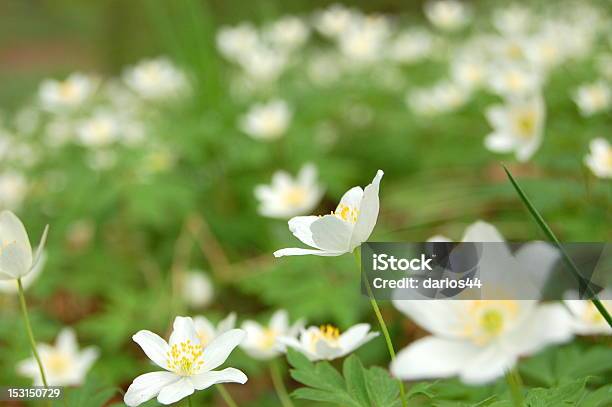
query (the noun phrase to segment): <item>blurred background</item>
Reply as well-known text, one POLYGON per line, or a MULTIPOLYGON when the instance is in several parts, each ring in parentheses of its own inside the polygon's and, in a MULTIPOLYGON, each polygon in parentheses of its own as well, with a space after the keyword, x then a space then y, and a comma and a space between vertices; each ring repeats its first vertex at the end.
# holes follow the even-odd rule
MULTIPOLYGON (((423 1, 352 1, 340 6, 328 1, 99 1, 93 2, 4 0, 0 6, 0 209, 13 209, 24 222, 35 245, 45 224, 50 224, 45 265, 27 292, 37 339, 51 344, 62 326, 74 326, 81 344, 98 346, 102 354, 88 375, 89 391, 126 389, 133 378, 150 367, 130 337, 141 328, 165 334, 175 314, 204 315, 216 322, 230 313, 263 321, 276 309, 287 309, 294 320, 303 317, 315 324, 331 322, 344 329, 360 321, 374 322, 350 256, 328 259, 310 257, 274 260, 273 250, 302 245, 288 231, 286 220, 294 215, 328 214, 349 187, 369 184, 378 169, 386 171, 381 186, 381 213, 372 241, 423 241, 439 233, 459 241, 466 226, 480 219, 492 223, 509 242, 544 238, 502 172, 501 161, 508 166, 562 241, 609 241, 611 234, 611 131, 612 36, 609 1, 573 2, 464 2, 461 10, 431 10, 423 1), (496 150, 486 141, 491 133, 510 134, 517 145, 539 139, 529 156, 496 150), (315 174, 287 194, 283 171, 294 177, 308 163, 315 174), (508 109, 502 124, 488 110, 496 105, 508 109), (275 178, 273 193, 256 192, 275 178), (351 33, 346 18, 362 24, 351 33), (521 140, 521 122, 528 132, 521 140)), ((0 294, 0 383, 27 385, 32 381, 15 373, 13 366, 30 355, 14 294, 0 294)), ((277 405, 264 366, 238 353, 232 366, 243 367, 251 379, 248 386, 231 388, 243 406, 277 405)), ((388 305, 384 310, 398 348, 425 334, 388 305)), ((359 351, 364 361, 386 366, 387 359, 383 341, 376 341, 359 351)), ((449 400, 480 400, 495 389, 494 385, 444 395, 449 400)), ((198 394, 199 399, 220 403, 214 394, 198 394)))

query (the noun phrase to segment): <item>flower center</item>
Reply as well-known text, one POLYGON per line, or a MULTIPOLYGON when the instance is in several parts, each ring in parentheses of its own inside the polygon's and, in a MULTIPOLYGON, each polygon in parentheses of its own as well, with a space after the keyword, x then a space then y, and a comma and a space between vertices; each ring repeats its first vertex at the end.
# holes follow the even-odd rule
POLYGON ((491 301, 477 300, 468 304, 465 329, 465 335, 469 338, 476 344, 481 346, 500 336, 507 328, 509 323, 517 317, 518 311, 518 304, 514 301, 491 301))
POLYGON ((204 362, 203 357, 203 349, 201 344, 192 344, 190 340, 189 340, 173 345, 167 354, 168 360, 168 368, 177 374, 183 376, 190 376, 198 373, 202 367, 204 362))
POLYGON ((269 349, 273 347, 275 345, 278 334, 276 330, 270 329, 265 329, 262 333, 261 337, 259 341, 259 345, 264 349, 269 349))
POLYGON ((527 111, 519 114, 517 117, 515 122, 518 135, 523 139, 530 139, 533 137, 536 125, 536 115, 534 111, 527 111))
POLYGON ((500 333, 503 327, 504 322, 504 318, 502 314, 497 310, 488 310, 481 315, 480 323, 484 331, 491 335, 495 336, 500 333))
POLYGON ((59 93, 61 98, 65 101, 69 101, 73 99, 76 95, 76 87, 72 84, 74 83, 67 81, 63 81, 59 86, 59 93))
POLYGON ((340 203, 337 208, 335 212, 333 210, 331 214, 347 222, 354 224, 357 222, 359 211, 358 209, 351 206, 340 203))
POLYGON ((48 371, 54 375, 61 375, 68 372, 70 369, 70 360, 64 353, 58 352, 53 352, 45 358, 45 367, 48 371))
POLYGON ((300 206, 304 202, 306 198, 307 194, 306 190, 302 187, 291 187, 285 191, 282 196, 283 201, 287 206, 294 207, 300 206))

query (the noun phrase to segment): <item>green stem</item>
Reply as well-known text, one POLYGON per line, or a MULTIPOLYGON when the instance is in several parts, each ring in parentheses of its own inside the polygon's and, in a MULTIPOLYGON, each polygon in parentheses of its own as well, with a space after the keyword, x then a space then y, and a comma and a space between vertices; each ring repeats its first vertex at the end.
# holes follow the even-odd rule
MULTIPOLYGON (((364 276, 364 280, 368 296, 372 307, 377 318, 383 334, 391 360, 394 361, 396 356, 392 341, 389 332, 371 288, 367 276, 364 276)), ((398 379, 398 382, 402 407, 408 407, 404 385, 401 379, 398 379)), ((360 248, 355 250, 355 256, 360 272, 361 270, 361 257, 360 248)))
POLYGON ((612 318, 593 290, 589 281, 583 277, 575 263, 566 252, 554 233, 547 224, 543 218, 527 197, 525 193, 507 168, 503 166, 505 172, 514 188, 532 216, 545 234, 561 252, 563 259, 571 273, 578 281, 580 288, 586 290, 593 304, 612 328, 612 318))
POLYGON ((521 377, 517 369, 513 368, 507 372, 506 376, 506 380, 508 384, 512 401, 514 407, 523 407, 524 404, 523 393, 522 389, 523 385, 521 377))
POLYGON ((22 313, 32 352, 36 361, 38 365, 41 376, 42 381, 45 387, 48 388, 48 383, 44 371, 43 365, 37 350, 36 341, 35 341, 29 318, 23 287, 22 283, 20 278, 17 280, 19 299, 22 313))
POLYGON ((273 360, 270 365, 270 372, 272 381, 277 395, 283 407, 293 407, 293 404, 289 396, 286 388, 284 382, 283 378, 281 374, 280 368, 277 361, 273 360))
POLYGON ((238 407, 238 406, 229 393, 222 384, 217 384, 215 386, 221 395, 225 402, 229 407, 238 407))
POLYGON ((188 396, 187 399, 188 403, 188 407, 192 407, 192 396, 188 396))

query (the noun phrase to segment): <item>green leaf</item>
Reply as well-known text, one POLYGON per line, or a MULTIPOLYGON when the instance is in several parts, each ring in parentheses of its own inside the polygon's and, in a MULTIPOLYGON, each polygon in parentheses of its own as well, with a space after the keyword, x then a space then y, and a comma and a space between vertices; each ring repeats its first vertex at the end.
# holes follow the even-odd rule
POLYGON ((368 405, 369 398, 366 386, 366 380, 364 376, 364 368, 361 362, 357 356, 352 355, 344 361, 343 368, 343 373, 346 383, 347 390, 361 405, 368 405))
MULTIPOLYGON (((372 402, 372 405, 379 407, 392 406, 396 406, 400 404, 399 398, 399 388, 397 380, 392 378, 385 369, 375 366, 366 371, 366 386, 369 397, 372 402)), ((408 397, 410 397, 410 393, 408 393, 408 397)))
POLYGON ((608 384, 587 395, 580 403, 580 407, 603 407, 612 405, 612 384, 608 384))
POLYGON ((525 405, 529 407, 551 407, 574 406, 578 405, 578 401, 585 395, 585 387, 587 379, 583 378, 558 387, 546 389, 542 388, 536 388, 529 391, 525 399, 525 405))

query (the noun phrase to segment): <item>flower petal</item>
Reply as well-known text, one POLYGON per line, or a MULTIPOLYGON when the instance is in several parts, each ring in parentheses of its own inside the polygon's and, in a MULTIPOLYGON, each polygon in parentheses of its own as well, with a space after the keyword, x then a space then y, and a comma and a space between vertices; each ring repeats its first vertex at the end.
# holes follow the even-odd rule
POLYGON ((338 205, 337 210, 341 209, 341 205, 352 207, 356 209, 359 209, 363 197, 364 191, 359 185, 348 190, 342 197, 338 205))
POLYGON ((86 373, 97 359, 99 356, 99 352, 97 348, 92 346, 81 351, 78 357, 77 364, 77 369, 84 374, 81 375, 84 379, 86 373))
POLYGON ((499 153, 503 153, 511 151, 515 145, 515 140, 511 136, 506 133, 496 132, 489 134, 485 139, 484 143, 486 148, 491 151, 499 153))
POLYGON ((391 364, 390 370, 394 376, 404 380, 413 380, 450 377, 456 375, 465 364, 471 359, 479 354, 480 349, 468 342, 460 341, 455 341, 431 336, 417 340, 399 352, 395 360, 391 364))
POLYGON ((287 331, 289 327, 289 316, 287 310, 278 310, 270 317, 269 327, 279 333, 287 331))
POLYGON ((125 404, 131 407, 139 405, 157 396, 162 388, 180 380, 180 377, 170 372, 152 372, 136 377, 128 389, 124 397, 125 404))
POLYGON ((217 327, 217 331, 216 334, 217 336, 230 330, 234 328, 236 324, 236 321, 237 317, 235 312, 231 312, 231 313, 227 315, 224 319, 220 321, 217 327))
POLYGON ((146 330, 141 330, 132 337, 132 338, 142 349, 149 359, 162 368, 167 370, 167 354, 169 350, 169 347, 166 341, 153 332, 146 330))
POLYGON ((417 324, 431 333, 448 338, 460 337, 462 331, 465 324, 461 318, 461 306, 460 301, 420 300, 393 300, 393 305, 417 324))
POLYGON ((74 330, 71 328, 63 328, 58 335, 56 341, 56 348, 62 352, 66 354, 74 354, 78 352, 78 347, 74 330))
POLYGON ((184 377, 179 380, 163 387, 157 396, 157 400, 159 403, 167 405, 172 404, 194 393, 195 390, 190 378, 184 377))
POLYGON ((178 344, 189 341, 193 344, 201 344, 200 338, 197 333, 192 317, 185 317, 177 316, 174 321, 173 326, 173 331, 170 337, 169 341, 169 345, 172 346, 175 344, 178 344))
POLYGON ((311 228, 312 238, 316 247, 329 252, 347 252, 349 249, 349 245, 351 240, 351 236, 353 232, 353 225, 350 223, 345 221, 334 215, 326 215, 319 218, 311 224, 311 228))
POLYGON ((368 334, 370 330, 370 324, 365 323, 361 323, 354 326, 350 328, 346 331, 339 337, 338 341, 340 345, 343 349, 355 349, 358 345, 368 334))
POLYGON ((317 216, 298 216, 293 218, 288 221, 288 225, 290 230, 294 236, 307 245, 312 247, 319 248, 314 241, 312 236, 311 225, 320 218, 317 216))
POLYGON ((204 364, 203 369, 210 371, 223 364, 230 354, 246 337, 246 331, 239 329, 233 329, 224 333, 213 340, 204 350, 204 364))
POLYGON ((505 240, 496 228, 492 225, 486 222, 482 221, 477 221, 468 226, 465 231, 462 240, 464 242, 504 242, 505 240))
POLYGON ((243 384, 247 382, 248 378, 242 371, 234 368, 227 368, 220 371, 210 371, 191 377, 191 380, 196 390, 203 390, 215 384, 224 383, 238 383, 243 384))
POLYGON ((4 280, 7 279, 18 279, 28 274, 31 269, 32 263, 31 252, 28 252, 26 247, 20 244, 13 242, 2 247, 0 251, 0 279, 4 280))
POLYGON ((42 254, 46 243, 49 227, 47 224, 45 227, 34 256, 32 263, 32 268, 36 267, 36 266, 41 259, 42 254))
POLYGON ((31 256, 32 251, 27 232, 22 222, 15 214, 10 211, 5 210, 0 213, 0 241, 9 242, 15 242, 26 247, 29 251, 31 256))
POLYGON ((339 256, 345 254, 345 252, 332 252, 321 250, 310 249, 296 248, 284 248, 286 249, 281 249, 274 252, 274 256, 278 258, 279 257, 301 255, 307 255, 328 256, 339 256))
POLYGON ((497 344, 485 348, 478 354, 466 361, 464 366, 461 370, 459 376, 464 383, 476 385, 490 382, 504 375, 504 373, 513 367, 517 360, 517 355, 506 351, 497 344))
POLYGON ((384 174, 383 170, 378 170, 371 184, 365 187, 363 194, 363 198, 360 204, 358 218, 352 233, 350 247, 351 250, 368 240, 376 224, 379 212, 379 188, 380 182, 384 174))

